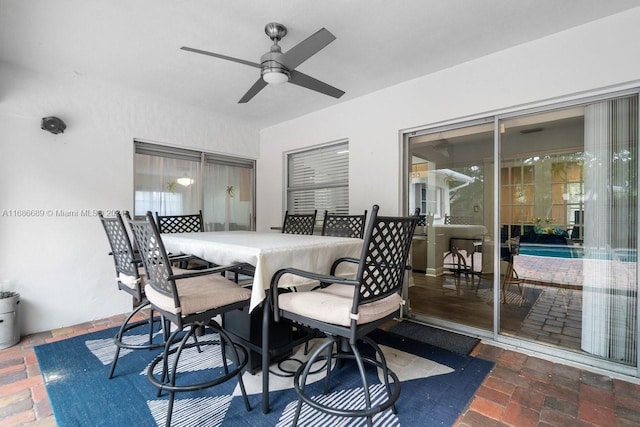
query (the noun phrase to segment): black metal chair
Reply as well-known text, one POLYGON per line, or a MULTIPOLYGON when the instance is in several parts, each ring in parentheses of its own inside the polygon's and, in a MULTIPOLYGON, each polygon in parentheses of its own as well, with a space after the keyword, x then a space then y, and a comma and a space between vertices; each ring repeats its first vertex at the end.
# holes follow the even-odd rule
POLYGON ((218 274, 233 267, 220 267, 204 270, 197 270, 175 275, 151 212, 148 212, 145 220, 128 220, 141 254, 147 275, 146 295, 153 308, 177 327, 167 340, 163 353, 156 357, 148 367, 147 374, 150 381, 158 390, 158 396, 165 390, 170 394, 166 425, 170 427, 175 393, 198 390, 214 386, 237 377, 247 410, 251 410, 242 379, 242 371, 247 362, 247 349, 233 342, 214 318, 229 311, 242 308, 249 304, 251 292, 218 274), (199 382, 190 384, 176 383, 182 351, 195 347, 200 348, 207 345, 220 345, 223 369, 211 372, 201 371, 199 382), (219 339, 196 340, 188 344, 189 337, 196 335, 197 330, 208 326, 219 335, 219 339), (230 370, 226 354, 227 350, 231 352, 230 356, 236 366, 230 370), (154 373, 155 367, 162 363, 161 373, 159 377, 154 373), (186 327, 190 329, 180 337, 186 327), (169 364, 169 357, 174 354, 172 360, 169 364))
POLYGON ((478 281, 476 288, 476 293, 479 287, 482 275, 482 266, 483 236, 479 236, 472 238, 451 238, 449 242, 449 251, 443 255, 443 268, 448 269, 455 277, 456 285, 459 285, 460 276, 464 274, 467 279, 471 276, 473 286, 473 276, 478 276, 478 281), (476 263, 476 254, 479 254, 480 259, 476 263))
POLYGON ((418 218, 417 226, 420 227, 422 227, 427 226, 426 215, 420 215, 421 209, 420 207, 416 207, 413 214, 415 216, 418 218))
POLYGON ((444 220, 444 224, 449 225, 453 224, 468 225, 472 225, 473 223, 473 218, 470 216, 464 216, 458 215, 454 216, 448 215, 446 213, 444 220))
MULTIPOLYGON (((135 259, 135 252, 121 215, 118 211, 115 217, 105 218, 100 210, 98 215, 106 233, 110 245, 115 267, 118 288, 128 293, 132 296, 137 307, 128 315, 116 334, 114 340, 116 351, 107 378, 112 379, 117 363, 121 348, 132 349, 152 349, 164 346, 164 339, 159 342, 153 342, 154 328, 154 310, 151 308, 148 320, 140 320, 135 322, 131 321, 139 312, 151 305, 145 300, 144 287, 146 283, 143 267, 139 267, 140 259, 135 259), (138 343, 131 340, 127 343, 124 339, 127 333, 141 327, 148 327, 148 341, 144 343, 138 343)), ((160 325, 160 318, 156 321, 160 325)), ((167 335, 163 333, 163 339, 167 335)))
MULTIPOLYGON (((202 210, 200 210, 198 214, 176 215, 166 215, 162 216, 155 212, 156 222, 160 233, 183 233, 204 232, 204 224, 202 210)), ((201 268, 207 268, 214 267, 214 264, 200 258, 194 256, 190 256, 191 265, 188 261, 181 261, 179 265, 182 269, 201 268)))
MULTIPOLYGON (((379 207, 374 205, 365 236, 361 258, 341 258, 335 261, 329 275, 318 274, 291 268, 281 269, 273 276, 269 297, 273 305, 274 319, 286 318, 325 334, 326 339, 312 354, 309 360, 298 369, 294 376, 294 386, 299 399, 292 425, 297 425, 303 402, 324 413, 336 416, 351 417, 366 417, 368 425, 372 424, 373 415, 390 408, 396 413, 395 404, 400 392, 399 378, 387 366, 384 354, 375 342, 366 335, 399 314, 403 302, 401 294, 408 254, 418 217, 390 217, 378 216, 379 207), (321 402, 322 396, 309 396, 306 392, 306 379, 316 361, 326 360, 325 394, 329 392, 333 359, 340 361, 347 359, 355 360, 363 385, 362 405, 335 399, 329 403, 321 402), (320 281, 323 285, 320 289, 306 292, 284 292, 278 286, 279 279, 285 274, 292 274, 320 281), (386 399, 374 405, 365 372, 365 363, 382 370, 386 399), (359 266, 355 279, 351 279, 335 276, 336 267, 343 262, 354 263, 359 266), (367 343, 374 351, 377 358, 362 355, 357 344, 358 340, 367 343)), ((263 336, 263 347, 268 334, 268 324, 263 336)), ((268 338, 263 351, 269 351, 268 338)))
POLYGON ((523 280, 519 276, 513 265, 514 263, 514 256, 519 255, 520 241, 520 237, 511 239, 502 244, 500 255, 501 262, 505 262, 506 266, 503 277, 501 279, 502 303, 507 303, 507 295, 509 288, 512 284, 516 284, 522 301, 524 301, 524 292, 522 286, 523 280))
POLYGON ((313 214, 290 214, 286 210, 282 229, 282 233, 287 234, 295 234, 312 235, 314 231, 316 215, 318 210, 314 210, 313 214))
POLYGON ((180 215, 168 215, 160 216, 156 211, 156 220, 158 227, 160 233, 175 233, 198 232, 204 232, 204 225, 202 211, 200 210, 198 214, 180 215))
POLYGON ((367 211, 366 209, 363 215, 348 215, 330 214, 325 209, 322 233, 323 236, 348 237, 355 238, 363 238, 364 233, 367 211))

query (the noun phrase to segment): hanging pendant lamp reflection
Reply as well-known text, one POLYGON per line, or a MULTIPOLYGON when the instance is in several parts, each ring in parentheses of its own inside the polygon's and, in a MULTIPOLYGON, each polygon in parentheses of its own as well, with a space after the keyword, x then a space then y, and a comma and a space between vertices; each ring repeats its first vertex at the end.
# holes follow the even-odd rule
POLYGON ((182 185, 182 186, 186 187, 193 184, 195 182, 193 178, 188 177, 186 174, 176 180, 178 184, 182 185))

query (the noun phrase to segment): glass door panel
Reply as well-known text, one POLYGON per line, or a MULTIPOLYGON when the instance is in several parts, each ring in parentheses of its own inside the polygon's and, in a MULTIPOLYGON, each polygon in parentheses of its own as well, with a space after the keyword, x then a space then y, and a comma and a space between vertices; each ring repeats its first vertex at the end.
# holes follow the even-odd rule
POLYGON ((426 133, 408 138, 411 161, 408 211, 412 213, 419 208, 425 224, 416 230, 412 250, 412 266, 414 270, 408 291, 409 301, 409 316, 436 319, 461 325, 466 325, 489 331, 493 331, 493 241, 491 234, 494 219, 493 208, 493 122, 426 133))
POLYGON ((501 161, 500 200, 501 296, 499 333, 632 366, 637 364, 637 252, 638 97, 634 95, 584 105, 502 120, 499 124, 501 161), (519 315, 520 322, 505 321, 519 315))
POLYGON ((213 162, 206 162, 204 170, 204 222, 206 231, 220 231, 253 230, 252 221, 254 193, 253 185, 254 181, 252 168, 222 164, 213 162))

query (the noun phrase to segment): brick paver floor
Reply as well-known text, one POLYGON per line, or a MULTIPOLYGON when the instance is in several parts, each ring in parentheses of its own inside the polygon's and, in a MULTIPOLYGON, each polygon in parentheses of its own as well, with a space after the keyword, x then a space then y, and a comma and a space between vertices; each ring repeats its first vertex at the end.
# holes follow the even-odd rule
MULTIPOLYGON (((640 385, 545 360, 482 343, 475 348, 471 355, 496 362, 495 365, 457 421, 455 426, 555 426, 559 427, 578 426, 640 426, 640 385)), ((122 322, 124 316, 115 316, 110 318, 24 337, 19 344, 0 351, 0 423, 3 427, 18 426, 56 426, 33 348, 37 345, 115 326, 122 322)))

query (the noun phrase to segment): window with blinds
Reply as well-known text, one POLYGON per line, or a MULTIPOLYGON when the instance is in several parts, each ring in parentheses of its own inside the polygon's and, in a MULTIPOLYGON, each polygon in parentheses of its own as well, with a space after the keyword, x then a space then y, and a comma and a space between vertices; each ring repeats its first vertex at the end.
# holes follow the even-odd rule
POLYGON ((318 211, 320 216, 326 210, 332 213, 343 214, 349 214, 349 151, 348 141, 337 143, 308 150, 287 154, 288 177, 287 182, 287 210, 291 213, 297 214, 318 211))

